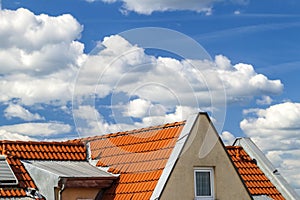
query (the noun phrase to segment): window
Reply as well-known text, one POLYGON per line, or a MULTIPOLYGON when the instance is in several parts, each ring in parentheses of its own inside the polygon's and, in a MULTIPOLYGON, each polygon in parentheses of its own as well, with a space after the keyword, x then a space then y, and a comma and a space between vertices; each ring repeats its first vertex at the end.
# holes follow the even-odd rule
POLYGON ((211 168, 200 168, 194 170, 194 174, 195 190, 195 200, 201 199, 202 200, 210 200, 214 199, 214 186, 213 169, 211 168))
POLYGON ((0 155, 0 185, 17 185, 18 183, 18 181, 15 175, 7 161, 5 155, 0 155))

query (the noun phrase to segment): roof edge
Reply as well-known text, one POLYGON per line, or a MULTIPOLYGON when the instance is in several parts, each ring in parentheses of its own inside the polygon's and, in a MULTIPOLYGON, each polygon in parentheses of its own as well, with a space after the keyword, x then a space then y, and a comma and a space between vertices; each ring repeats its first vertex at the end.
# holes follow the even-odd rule
POLYGON ((195 124, 199 115, 205 115, 209 118, 207 113, 201 113, 203 112, 195 114, 189 116, 182 130, 173 150, 161 175, 153 192, 151 196, 150 200, 155 200, 159 199, 166 183, 183 149, 189 135, 190 135, 191 131, 195 124))

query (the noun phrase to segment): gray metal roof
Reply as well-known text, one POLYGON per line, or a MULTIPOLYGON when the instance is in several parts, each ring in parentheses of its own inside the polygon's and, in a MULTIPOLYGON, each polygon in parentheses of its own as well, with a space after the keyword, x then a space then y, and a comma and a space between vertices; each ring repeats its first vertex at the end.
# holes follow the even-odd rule
POLYGON ((260 195, 258 196, 252 196, 254 200, 271 200, 273 199, 265 195, 260 195))
POLYGON ((79 177, 77 178, 84 177, 112 177, 112 175, 108 173, 93 166, 87 162, 83 161, 32 161, 26 162, 28 161, 23 161, 23 163, 25 162, 31 165, 32 166, 48 172, 54 174, 59 177, 79 177))
POLYGON ((0 185, 17 185, 18 183, 18 181, 13 172, 11 168, 6 160, 6 156, 2 155, 0 155, 0 185))

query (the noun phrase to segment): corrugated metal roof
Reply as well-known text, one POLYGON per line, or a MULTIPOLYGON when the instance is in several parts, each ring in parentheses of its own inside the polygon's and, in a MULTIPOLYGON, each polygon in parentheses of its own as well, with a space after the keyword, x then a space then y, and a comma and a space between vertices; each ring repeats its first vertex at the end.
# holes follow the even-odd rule
POLYGON ((56 175, 60 177, 112 177, 112 175, 91 165, 87 162, 83 161, 31 161, 27 162, 26 160, 26 164, 30 164, 35 167, 42 169, 48 172, 56 175))
POLYGON ((0 185, 17 185, 18 183, 18 181, 11 168, 8 163, 6 159, 6 156, 2 155, 0 155, 0 185))

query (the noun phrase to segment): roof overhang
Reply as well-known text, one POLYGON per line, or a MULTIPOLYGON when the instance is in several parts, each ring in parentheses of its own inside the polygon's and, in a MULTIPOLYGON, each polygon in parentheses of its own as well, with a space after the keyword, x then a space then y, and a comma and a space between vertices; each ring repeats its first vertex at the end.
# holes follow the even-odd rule
POLYGON ((61 188, 93 188, 102 189, 110 187, 113 182, 118 177, 112 176, 114 177, 60 177, 58 183, 58 187, 61 188))
POLYGON ((38 187, 40 193, 48 199, 54 199, 54 188, 58 188, 62 190, 66 188, 95 188, 100 189, 109 187, 118 176, 119 175, 113 175, 102 170, 90 164, 86 161, 38 161, 34 160, 32 161, 22 161, 26 169, 38 187))

